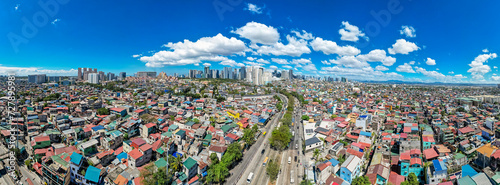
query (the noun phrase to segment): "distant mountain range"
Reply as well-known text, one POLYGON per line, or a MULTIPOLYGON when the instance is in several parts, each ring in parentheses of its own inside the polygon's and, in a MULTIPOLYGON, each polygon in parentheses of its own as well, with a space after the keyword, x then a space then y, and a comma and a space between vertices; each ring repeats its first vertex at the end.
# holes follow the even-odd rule
POLYGON ((366 81, 357 80, 358 82, 369 83, 373 83, 392 84, 403 84, 422 85, 426 85, 445 86, 480 86, 495 87, 498 85, 496 84, 486 84, 468 83, 452 83, 434 82, 410 82, 397 80, 381 81, 366 81))

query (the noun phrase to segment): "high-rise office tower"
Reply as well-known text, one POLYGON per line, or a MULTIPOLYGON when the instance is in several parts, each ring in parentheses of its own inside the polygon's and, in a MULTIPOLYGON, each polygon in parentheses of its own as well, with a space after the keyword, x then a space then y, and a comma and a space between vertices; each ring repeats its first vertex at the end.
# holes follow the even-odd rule
POLYGON ((240 69, 240 80, 245 80, 246 78, 246 67, 244 66, 243 65, 240 69))
POLYGON ((97 84, 99 83, 99 74, 97 73, 89 73, 88 76, 88 81, 87 81, 88 83, 97 84))
POLYGON ((204 77, 206 78, 210 78, 210 74, 209 76, 210 72, 210 67, 209 66, 205 66, 204 69, 204 77))
POLYGON ((83 77, 82 68, 78 68, 78 80, 83 80, 83 77))
POLYGON ((36 75, 28 75, 28 82, 32 83, 41 84, 46 82, 46 74, 38 74, 36 75))

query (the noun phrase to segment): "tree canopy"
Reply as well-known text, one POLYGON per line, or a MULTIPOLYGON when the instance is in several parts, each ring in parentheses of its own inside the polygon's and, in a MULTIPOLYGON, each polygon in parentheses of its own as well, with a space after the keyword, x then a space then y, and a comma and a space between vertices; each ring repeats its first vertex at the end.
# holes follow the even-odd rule
POLYGON ((290 143, 292 136, 290 129, 287 125, 284 124, 279 127, 280 128, 275 128, 272 132, 271 139, 270 137, 270 142, 271 146, 279 150, 282 150, 290 143))

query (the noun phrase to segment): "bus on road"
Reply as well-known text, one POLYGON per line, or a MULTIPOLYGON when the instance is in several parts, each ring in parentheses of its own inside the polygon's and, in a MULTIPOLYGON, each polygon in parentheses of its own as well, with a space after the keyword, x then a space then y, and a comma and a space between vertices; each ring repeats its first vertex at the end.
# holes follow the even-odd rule
POLYGON ((266 157, 263 163, 263 166, 267 166, 266 165, 268 161, 268 157, 266 157))

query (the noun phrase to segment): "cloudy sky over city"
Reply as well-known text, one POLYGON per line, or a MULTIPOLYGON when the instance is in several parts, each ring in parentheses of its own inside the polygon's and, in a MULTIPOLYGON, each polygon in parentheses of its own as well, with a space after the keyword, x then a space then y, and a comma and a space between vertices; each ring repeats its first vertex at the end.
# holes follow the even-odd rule
POLYGON ((219 70, 224 67, 261 66, 269 70, 284 70, 293 69, 295 74, 342 77, 360 80, 396 80, 426 82, 500 83, 499 62, 500 30, 498 9, 500 1, 459 1, 412 1, 408 0, 374 1, 247 1, 240 0, 180 1, 101 1, 92 0, 88 1, 54 0, 46 4, 34 2, 9 0, 0 2, 0 35, 4 35, 4 39, 0 39, 0 75, 12 71, 21 75, 39 73, 54 75, 76 75, 77 67, 92 67, 107 72, 125 72, 131 74, 137 71, 151 71, 186 74, 189 69, 202 69, 205 65, 219 70))

